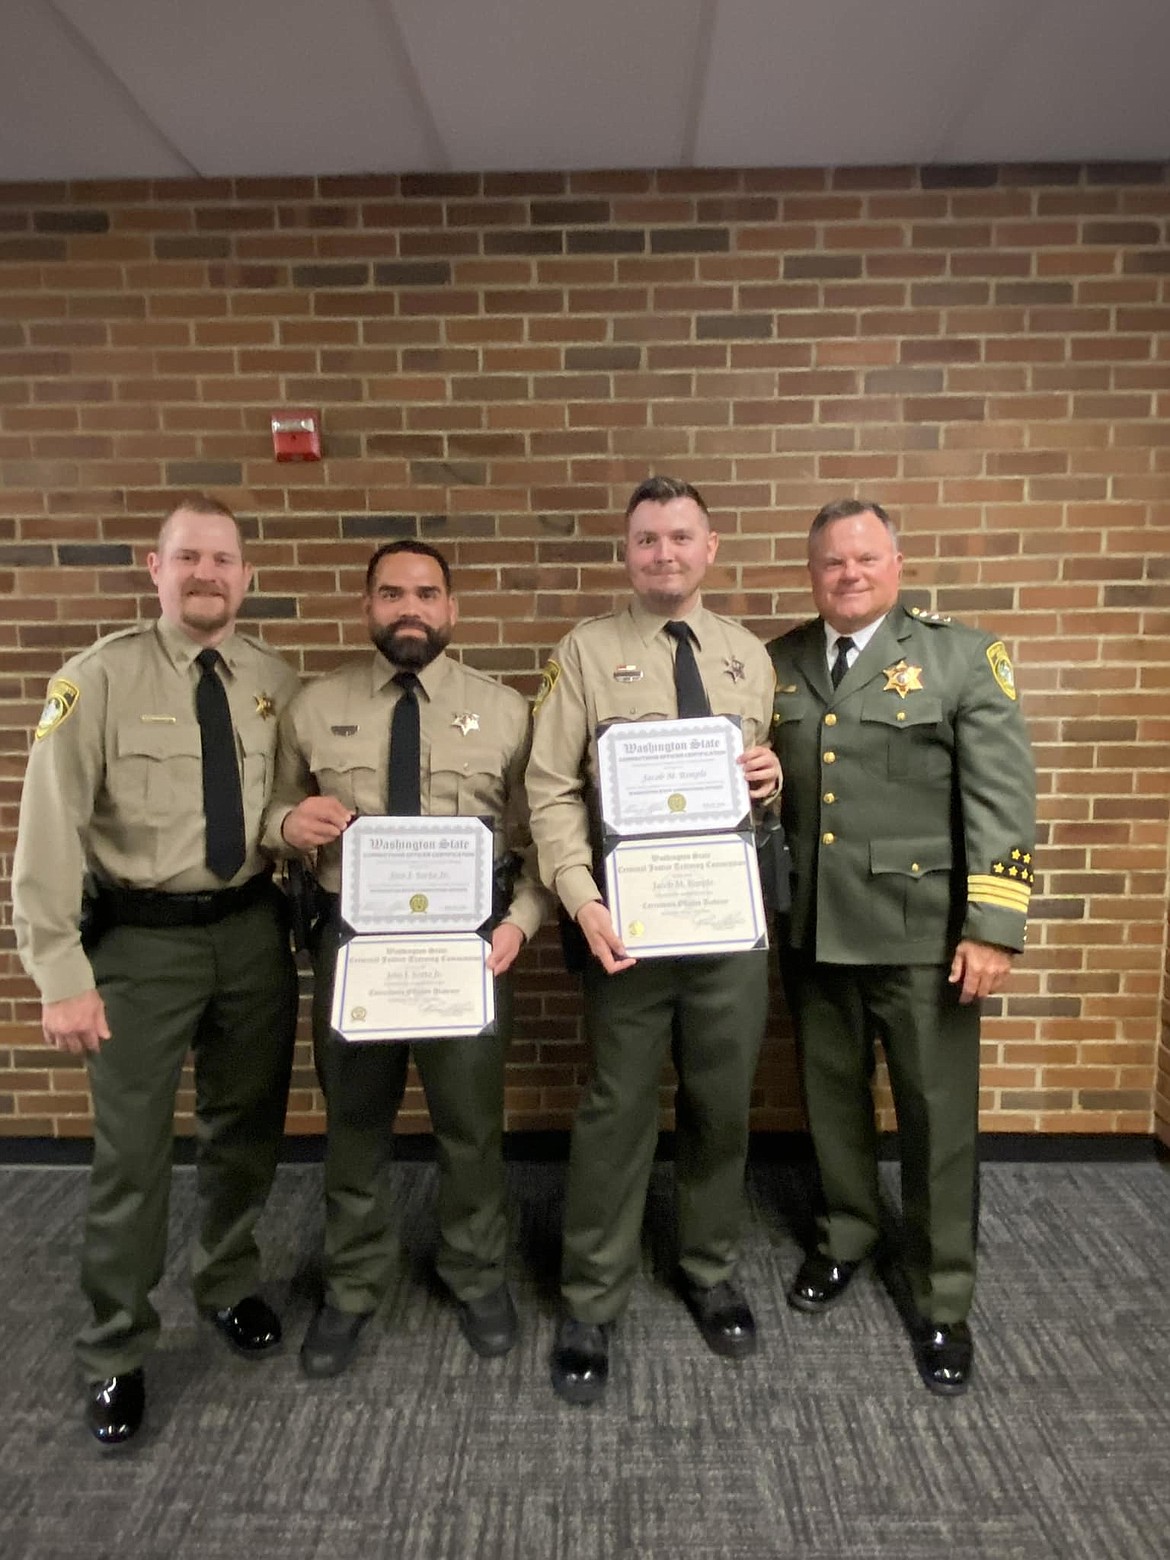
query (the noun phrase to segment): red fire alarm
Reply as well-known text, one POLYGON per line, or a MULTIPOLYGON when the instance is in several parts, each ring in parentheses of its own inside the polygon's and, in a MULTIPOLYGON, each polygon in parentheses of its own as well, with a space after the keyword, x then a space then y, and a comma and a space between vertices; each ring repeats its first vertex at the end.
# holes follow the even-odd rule
POLYGON ((272 413, 271 424, 275 457, 278 462, 299 461, 319 461, 322 457, 320 414, 314 410, 299 410, 272 413))

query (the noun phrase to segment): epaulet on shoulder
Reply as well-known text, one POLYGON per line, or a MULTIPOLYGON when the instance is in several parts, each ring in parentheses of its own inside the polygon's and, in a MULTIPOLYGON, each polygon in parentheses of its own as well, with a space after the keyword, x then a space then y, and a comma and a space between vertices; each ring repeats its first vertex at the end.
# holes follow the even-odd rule
POLYGON ((285 658, 280 652, 266 642, 255 635, 244 633, 237 628, 235 632, 237 637, 259 652, 271 658, 284 662, 285 658))
POLYGON ((461 662, 460 664, 465 675, 472 679, 487 685, 494 690, 498 690, 505 695, 514 693, 517 699, 523 699, 523 696, 491 674, 480 669, 466 662, 461 662))
POLYGON ((570 637, 582 631, 604 622, 612 621, 617 615, 614 611, 585 618, 578 621, 565 637, 570 637))
POLYGON ((142 621, 102 636, 70 658, 68 665, 76 667, 83 665, 95 656, 117 643, 130 640, 152 631, 154 624, 142 621))
POLYGON ((949 615, 932 612, 914 606, 907 609, 910 615, 921 623, 936 627, 957 626, 949 615))

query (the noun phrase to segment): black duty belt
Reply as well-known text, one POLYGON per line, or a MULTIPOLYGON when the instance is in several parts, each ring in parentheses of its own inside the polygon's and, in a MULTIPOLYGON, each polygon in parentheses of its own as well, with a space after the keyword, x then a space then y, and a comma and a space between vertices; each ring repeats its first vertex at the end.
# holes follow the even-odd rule
POLYGON ((97 922, 102 928, 123 925, 151 928, 192 927, 214 924, 263 900, 273 890, 270 872, 260 872, 241 885, 196 893, 175 893, 102 884, 97 887, 93 906, 97 922))

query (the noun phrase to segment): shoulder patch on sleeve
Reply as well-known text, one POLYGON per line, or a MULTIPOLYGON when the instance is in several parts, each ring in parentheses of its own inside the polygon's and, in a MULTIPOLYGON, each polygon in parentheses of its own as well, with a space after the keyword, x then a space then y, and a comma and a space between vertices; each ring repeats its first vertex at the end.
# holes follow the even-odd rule
POLYGON ((534 717, 538 714, 543 705, 554 690, 561 675, 561 668, 557 661, 550 659, 542 673, 540 686, 534 700, 533 707, 533 713, 534 717))
POLYGON ((62 677, 58 677, 52 682, 35 731, 35 741, 41 741, 46 737, 66 719, 75 707, 80 697, 80 691, 76 684, 62 677))
POLYGON ((1017 692, 1013 665, 1003 641, 997 641, 986 648, 986 656, 996 683, 1002 692, 1013 701, 1017 701, 1017 692))

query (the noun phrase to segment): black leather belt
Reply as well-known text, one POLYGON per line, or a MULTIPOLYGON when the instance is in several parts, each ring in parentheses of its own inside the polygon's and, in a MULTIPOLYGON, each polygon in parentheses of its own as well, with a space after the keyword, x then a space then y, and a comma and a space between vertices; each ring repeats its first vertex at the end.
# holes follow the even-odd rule
POLYGON ((175 893, 102 884, 97 887, 93 906, 97 921, 102 928, 123 925, 152 928, 191 927, 214 924, 261 901, 272 891, 272 880, 269 872, 261 872, 239 886, 193 893, 175 893))

